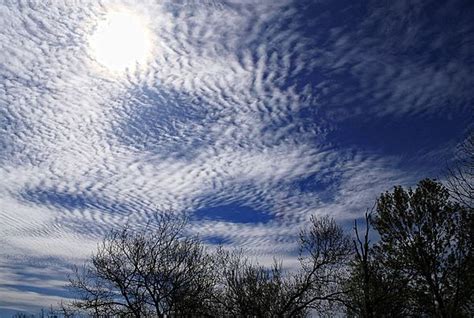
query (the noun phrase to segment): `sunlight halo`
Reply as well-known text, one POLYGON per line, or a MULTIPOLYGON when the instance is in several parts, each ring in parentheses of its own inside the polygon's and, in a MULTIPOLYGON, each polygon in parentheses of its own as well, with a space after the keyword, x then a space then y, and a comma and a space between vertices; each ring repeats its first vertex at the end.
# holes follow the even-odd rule
POLYGON ((151 37, 150 32, 143 18, 132 12, 124 10, 109 12, 98 24, 94 32, 90 38, 89 43, 92 55, 96 62, 113 72, 122 73, 126 71, 134 71, 138 68, 143 68, 149 60, 151 53, 151 37))

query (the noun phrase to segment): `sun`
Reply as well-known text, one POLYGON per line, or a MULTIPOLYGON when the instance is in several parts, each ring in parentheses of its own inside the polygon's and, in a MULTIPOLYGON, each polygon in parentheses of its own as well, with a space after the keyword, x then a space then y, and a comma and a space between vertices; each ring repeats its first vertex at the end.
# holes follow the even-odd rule
POLYGON ((94 32, 90 38, 89 43, 92 55, 96 62, 113 72, 117 72, 134 71, 138 68, 144 67, 150 58, 151 50, 151 41, 150 32, 143 18, 132 12, 123 10, 110 12, 99 22, 94 32))

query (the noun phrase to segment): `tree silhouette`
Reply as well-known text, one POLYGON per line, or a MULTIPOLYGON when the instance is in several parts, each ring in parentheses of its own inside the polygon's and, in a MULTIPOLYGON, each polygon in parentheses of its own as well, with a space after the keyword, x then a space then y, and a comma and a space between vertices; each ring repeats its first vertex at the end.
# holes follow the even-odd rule
POLYGON ((302 268, 302 272, 296 275, 296 292, 294 296, 299 307, 307 307, 321 314, 327 311, 334 310, 333 306, 339 304, 343 298, 344 292, 342 287, 347 275, 347 267, 351 254, 351 242, 349 237, 333 218, 327 216, 319 217, 312 216, 310 220, 310 225, 308 229, 304 230, 300 233, 300 248, 299 257, 302 268))
POLYGON ((474 132, 470 132, 468 136, 458 148, 456 154, 456 164, 452 167, 448 168, 448 172, 447 187, 452 197, 459 202, 467 207, 474 208, 474 132))
POLYGON ((440 183, 426 178, 420 182, 415 190, 410 189, 406 190, 399 186, 394 188, 392 193, 387 192, 381 195, 377 202, 376 216, 373 223, 380 236, 380 240, 376 247, 384 266, 388 269, 403 273, 403 278, 408 280, 407 289, 411 294, 411 301, 417 313, 437 317, 467 317, 472 313, 473 295, 472 297, 474 271, 472 253, 473 244, 472 239, 473 224, 472 219, 472 209, 460 205, 449 200, 449 191, 440 183))
POLYGON ((220 249, 217 253, 220 284, 216 291, 216 298, 220 306, 219 316, 242 317, 304 317, 306 314, 306 308, 296 308, 295 304, 286 305, 294 291, 294 286, 292 286, 288 277, 285 277, 280 264, 276 260, 271 268, 252 263, 241 251, 228 251, 220 249))
POLYGON ((354 258, 350 266, 350 277, 345 283, 346 298, 344 302, 348 317, 376 318, 374 317, 407 317, 411 312, 406 301, 409 296, 405 287, 409 280, 402 276, 400 270, 396 270, 385 268, 382 263, 380 255, 373 247, 369 238, 371 225, 371 213, 365 213, 365 230, 362 238, 359 232, 359 228, 356 219, 354 222, 354 237, 353 242, 354 254, 354 258))
POLYGON ((300 232, 300 250, 299 257, 301 268, 296 271, 283 273, 281 265, 276 260, 271 268, 253 264, 240 252, 219 251, 221 287, 217 294, 224 312, 232 317, 305 317, 312 311, 321 314, 326 312, 334 304, 341 299, 343 292, 340 288, 344 270, 345 262, 349 260, 350 250, 350 241, 348 237, 332 218, 326 217, 318 218, 313 216, 307 229, 300 232))
POLYGON ((345 310, 348 317, 374 318, 379 317, 468 317, 473 310, 474 266, 472 254, 474 225, 473 209, 458 201, 452 201, 448 189, 437 181, 425 179, 413 190, 398 186, 380 196, 373 214, 366 213, 364 233, 355 221, 353 239, 330 217, 311 217, 308 225, 299 235, 299 269, 283 270, 282 264, 275 260, 273 266, 266 267, 253 262, 241 251, 220 249, 210 252, 197 238, 184 236, 186 220, 166 214, 157 217, 157 222, 149 224, 140 230, 133 230, 128 227, 110 232, 98 247, 90 262, 76 271, 69 283, 79 298, 71 305, 94 316, 154 317, 306 317, 316 313, 320 316, 332 316, 345 310), (379 238, 374 244, 369 240, 371 227, 378 232, 379 238))
POLYGON ((182 233, 185 222, 166 215, 160 217, 157 226, 148 225, 144 231, 133 231, 128 228, 118 231, 112 231, 99 246, 97 252, 92 256, 91 263, 83 266, 82 270, 76 269, 75 274, 70 281, 71 288, 78 293, 79 299, 72 304, 76 307, 87 311, 96 316, 109 316, 156 317, 192 315, 206 315, 211 298, 211 294, 214 283, 212 272, 212 259, 197 239, 184 237, 182 233))

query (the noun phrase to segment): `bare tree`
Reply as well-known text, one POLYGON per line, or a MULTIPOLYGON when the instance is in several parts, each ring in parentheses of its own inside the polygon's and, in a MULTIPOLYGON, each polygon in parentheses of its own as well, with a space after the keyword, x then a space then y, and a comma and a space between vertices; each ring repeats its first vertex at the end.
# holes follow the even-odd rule
POLYGON ((281 265, 276 260, 271 268, 253 264, 240 252, 233 252, 219 251, 219 256, 221 272, 220 274, 221 280, 216 296, 223 312, 222 316, 241 317, 307 317, 311 311, 316 311, 321 314, 332 305, 342 299, 343 292, 341 288, 343 273, 351 251, 350 240, 334 220, 327 217, 320 218, 312 217, 308 230, 302 231, 300 235, 300 250, 299 257, 301 268, 295 272, 283 272, 281 265))
POLYGON ((457 149, 455 165, 449 168, 448 169, 447 187, 450 193, 451 197, 460 203, 472 209, 474 208, 474 132, 471 132, 461 145, 457 149))
POLYGON ((92 257, 91 262, 86 264, 80 269, 76 269, 75 274, 70 280, 71 288, 77 292, 79 299, 73 303, 75 307, 87 311, 95 316, 120 316, 143 317, 150 316, 165 317, 194 314, 206 315, 206 311, 211 300, 211 292, 214 285, 212 270, 212 258, 197 239, 183 236, 184 220, 175 218, 169 215, 160 216, 157 225, 149 224, 144 230, 134 231, 128 228, 110 233, 98 247, 98 251, 92 257))
MULTIPOLYGON (((233 251, 231 252, 220 249, 216 254, 219 264, 219 269, 220 284, 216 286, 216 299, 219 306, 219 316, 228 317, 289 317, 289 310, 294 308, 288 308, 284 310, 285 303, 291 293, 291 287, 288 280, 284 275, 281 264, 275 261, 271 268, 252 263, 241 251, 233 251)), ((294 313, 292 317, 300 317, 304 316, 306 307, 294 313)))
POLYGON ((58 312, 60 317, 69 318, 80 317, 80 314, 78 313, 76 308, 72 307, 69 303, 65 303, 65 302, 61 300, 58 304, 58 307, 57 312, 58 312))
POLYGON ((155 226, 149 224, 144 230, 134 231, 129 228, 111 232, 99 245, 97 251, 81 269, 77 269, 69 284, 79 297, 72 305, 95 316, 150 317, 202 316, 225 317, 306 317, 310 311, 317 311, 321 314, 329 306, 339 301, 343 292, 341 286, 350 252, 350 240, 333 219, 312 217, 308 230, 301 232, 299 257, 301 268, 296 272, 283 272, 281 263, 276 262, 269 268, 253 263, 240 252, 230 252, 220 249, 211 255, 196 238, 185 237, 182 232, 186 222, 164 215, 155 226))
POLYGON ((321 314, 337 305, 341 303, 344 294, 343 283, 347 276, 347 267, 352 254, 350 238, 336 222, 333 218, 326 216, 318 218, 313 215, 310 220, 310 225, 308 230, 303 230, 300 235, 300 261, 302 268, 301 273, 296 275, 296 292, 294 295, 295 300, 299 307, 307 307, 321 314))
POLYGON ((374 307, 371 287, 371 282, 373 278, 373 270, 371 267, 371 261, 369 257, 370 253, 370 242, 369 238, 370 224, 370 213, 366 212, 365 217, 365 224, 366 226, 363 241, 359 234, 357 220, 354 221, 354 226, 355 238, 353 241, 355 253, 355 263, 358 268, 359 274, 361 277, 362 286, 361 291, 360 313, 362 317, 370 318, 374 317, 374 307))

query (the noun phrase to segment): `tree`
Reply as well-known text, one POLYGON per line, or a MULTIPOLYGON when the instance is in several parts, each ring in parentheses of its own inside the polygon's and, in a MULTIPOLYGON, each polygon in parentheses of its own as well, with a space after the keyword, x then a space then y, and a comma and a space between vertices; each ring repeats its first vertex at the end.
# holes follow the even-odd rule
POLYGON ((410 188, 406 190, 399 186, 395 187, 393 193, 387 192, 381 195, 377 202, 376 215, 373 224, 380 236, 380 240, 376 247, 385 268, 402 273, 403 278, 409 281, 406 287, 409 292, 414 309, 421 315, 427 315, 433 317, 468 317, 473 308, 473 276, 474 270, 472 252, 473 245, 472 238, 473 224, 472 209, 450 201, 448 191, 441 183, 428 179, 420 181, 415 191, 410 188))
POLYGON ((376 318, 374 317, 405 317, 409 316, 410 311, 407 307, 406 299, 409 298, 405 288, 408 280, 402 276, 399 270, 393 270, 384 268, 380 260, 380 256, 373 247, 369 238, 371 223, 371 213, 365 213, 365 229, 363 237, 360 236, 357 220, 354 221, 354 236, 353 243, 354 257, 350 265, 350 276, 345 285, 346 298, 344 302, 348 317, 376 318))
POLYGON ((289 277, 284 275, 281 264, 275 261, 271 268, 252 263, 247 256, 246 258, 242 251, 226 251, 221 249, 216 253, 219 260, 219 270, 220 283, 215 293, 217 301, 220 305, 219 316, 244 317, 302 317, 306 316, 306 308, 297 308, 293 305, 287 306, 286 305, 293 292, 293 287, 290 282, 289 277))
POLYGON ((326 216, 318 218, 313 215, 310 220, 310 225, 308 230, 303 230, 300 234, 300 248, 299 257, 302 269, 301 273, 295 276, 295 292, 292 300, 300 307, 307 307, 321 314, 339 304, 343 298, 344 292, 343 288, 343 283, 347 275, 347 266, 352 253, 351 248, 351 242, 349 237, 333 218, 326 216))
POLYGON ((452 197, 458 202, 470 208, 474 208, 474 132, 471 132, 463 143, 458 147, 456 155, 456 165, 448 169, 447 187, 452 197))
POLYGON ((297 272, 283 273, 281 265, 276 261, 271 268, 253 264, 240 252, 227 252, 222 250, 218 253, 220 262, 221 278, 216 298, 222 307, 222 311, 233 317, 306 317, 312 310, 322 314, 335 303, 339 301, 343 293, 340 287, 345 269, 345 262, 349 259, 350 251, 350 240, 334 220, 328 217, 317 218, 313 216, 308 229, 300 232, 300 247, 299 258, 301 267, 297 272))
POLYGON ((144 317, 148 316, 161 317, 192 315, 206 315, 211 301, 211 293, 214 285, 212 259, 203 246, 197 239, 182 236, 185 221, 168 215, 158 217, 157 225, 149 224, 144 230, 134 231, 128 228, 110 233, 98 247, 98 251, 93 255, 90 263, 84 265, 82 270, 76 269, 75 274, 70 280, 70 285, 80 298, 72 304, 77 308, 87 311, 95 316, 121 316, 144 317))

